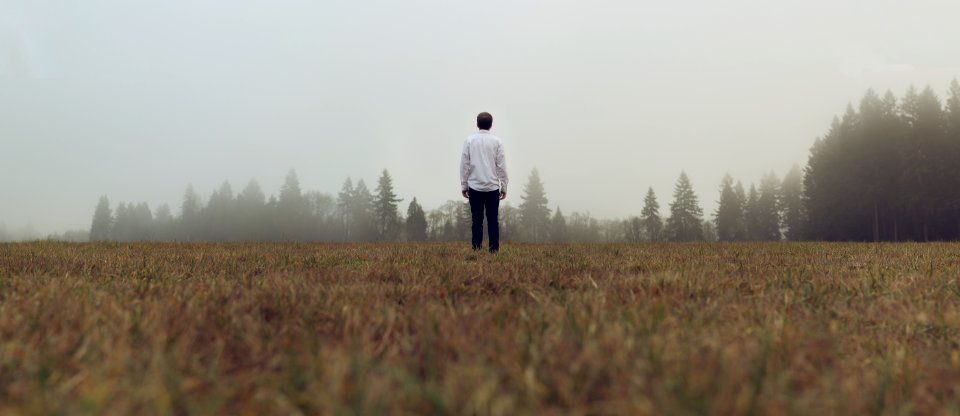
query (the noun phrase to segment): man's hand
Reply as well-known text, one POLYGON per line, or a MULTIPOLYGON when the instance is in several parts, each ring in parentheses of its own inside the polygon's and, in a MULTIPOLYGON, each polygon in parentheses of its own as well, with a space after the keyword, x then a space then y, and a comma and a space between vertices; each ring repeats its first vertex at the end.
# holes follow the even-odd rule
POLYGON ((499 200, 503 200, 505 199, 507 195, 506 192, 500 192, 499 200))
POLYGON ((464 198, 469 199, 469 197, 468 190, 463 190, 461 193, 464 198))

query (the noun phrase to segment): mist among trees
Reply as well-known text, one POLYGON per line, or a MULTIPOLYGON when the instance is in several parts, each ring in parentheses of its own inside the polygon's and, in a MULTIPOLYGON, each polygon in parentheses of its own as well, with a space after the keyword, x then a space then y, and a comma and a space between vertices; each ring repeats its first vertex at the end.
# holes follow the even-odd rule
MULTIPOLYGON (((568 212, 549 204, 549 188, 536 169, 530 171, 516 207, 505 201, 500 208, 501 237, 505 240, 539 242, 641 242, 826 240, 833 241, 920 241, 960 239, 960 82, 952 81, 944 103, 929 86, 919 91, 912 86, 900 100, 890 91, 881 96, 869 89, 856 108, 852 105, 831 124, 825 135, 814 141, 806 167, 792 166, 781 179, 772 171, 747 184, 727 174, 718 182, 716 211, 705 214, 687 174, 681 171, 669 200, 662 200, 648 187, 643 204, 625 219, 599 219, 586 212, 568 212)), ((371 189, 363 179, 346 178, 337 194, 302 189, 295 171, 290 170, 277 193, 268 195, 254 179, 237 192, 227 181, 205 199, 188 185, 179 204, 150 207, 145 203, 120 202, 114 205, 106 195, 97 200, 89 231, 71 231, 48 238, 71 241, 466 241, 470 232, 470 210, 466 200, 450 200, 428 211, 416 198, 396 195, 392 176, 384 169, 371 189)), ((0 242, 39 238, 29 227, 11 231, 0 223, 0 242)))

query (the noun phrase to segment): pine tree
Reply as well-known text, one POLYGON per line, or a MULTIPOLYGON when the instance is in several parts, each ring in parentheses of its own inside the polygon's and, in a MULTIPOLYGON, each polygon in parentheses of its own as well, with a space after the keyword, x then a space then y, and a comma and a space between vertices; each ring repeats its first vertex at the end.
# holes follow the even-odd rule
POLYGON ((794 241, 804 240, 803 225, 805 221, 805 215, 802 197, 803 193, 802 184, 802 174, 799 166, 795 165, 785 176, 781 185, 782 199, 782 227, 785 231, 785 236, 787 240, 794 241))
POLYGON ((205 231, 204 236, 204 240, 211 241, 230 241, 235 239, 234 218, 234 200, 232 188, 228 181, 224 181, 219 190, 213 192, 207 205, 201 211, 201 216, 205 231))
POLYGON ((351 225, 355 230, 355 238, 364 241, 371 241, 377 239, 377 233, 373 216, 373 206, 374 198, 367 187, 363 179, 358 181, 353 194, 352 203, 350 209, 350 215, 353 220, 351 225))
POLYGON ((520 219, 522 227, 527 238, 532 241, 546 241, 548 237, 550 218, 550 211, 545 193, 544 186, 541 180, 537 169, 533 169, 523 191, 522 202, 519 207, 520 211, 520 219))
POLYGON ((171 241, 173 238, 173 229, 175 222, 169 205, 164 203, 159 205, 156 210, 154 216, 155 225, 153 234, 158 241, 171 241))
POLYGON ((95 210, 90 231, 90 241, 105 241, 110 239, 112 233, 113 219, 109 201, 106 196, 101 196, 95 210))
POLYGON ((739 232, 742 227, 743 216, 743 207, 739 198, 734 188, 734 179, 727 173, 721 181, 720 196, 717 209, 714 220, 716 225, 715 230, 719 241, 735 241, 742 237, 739 232))
POLYGON ((308 224, 306 201, 303 196, 298 177, 294 169, 290 169, 280 190, 279 198, 277 202, 277 210, 280 217, 276 219, 280 227, 280 239, 284 241, 301 241, 306 239, 305 230, 309 230, 311 224, 308 224))
POLYGON ((699 241, 703 239, 702 220, 702 210, 686 173, 682 172, 675 187, 674 200, 670 205, 671 214, 666 223, 665 231, 670 241, 684 242, 689 241, 699 241))
POLYGON ((659 204, 652 188, 649 188, 644 200, 644 205, 641 212, 641 219, 644 232, 648 241, 654 242, 662 240, 662 235, 663 223, 659 211, 659 204))
POLYGON ((250 241, 264 240, 269 233, 267 221, 266 202, 266 197, 259 184, 255 179, 251 179, 241 192, 237 199, 239 224, 237 226, 237 234, 241 240, 250 241))
POLYGON ((425 213, 421 205, 416 200, 415 196, 408 205, 406 223, 406 233, 408 241, 425 241, 427 238, 427 222, 425 213))
MULTIPOLYGON (((960 160, 960 83, 955 77, 951 82, 946 103, 947 135, 947 140, 950 145, 950 149, 945 157, 951 160, 956 161, 960 160)), ((954 182, 949 188, 953 190, 947 194, 950 199, 950 204, 953 208, 948 215, 956 218, 957 226, 953 239, 960 239, 960 187, 954 182)), ((945 174, 952 178, 960 178, 960 163, 951 163, 946 170, 945 174)))
POLYGON ((740 214, 737 220, 737 226, 734 235, 734 241, 746 241, 750 239, 749 233, 747 229, 747 220, 746 216, 747 214, 748 198, 742 182, 738 181, 734 187, 734 191, 738 205, 740 206, 740 214))
POLYGON ((750 241, 757 241, 762 239, 762 227, 760 219, 761 216, 759 202, 759 193, 755 185, 751 184, 744 210, 745 214, 745 225, 747 238, 746 239, 750 241))
POLYGON ((378 185, 376 189, 376 195, 373 201, 373 212, 377 234, 380 241, 390 241, 395 240, 399 232, 398 226, 399 222, 398 203, 403 200, 398 198, 393 189, 392 179, 388 171, 384 169, 381 176, 378 181, 378 185))
POLYGON ((190 184, 184 194, 183 201, 181 205, 180 222, 180 238, 187 241, 193 241, 199 239, 200 213, 201 207, 199 197, 190 184))
POLYGON ((132 212, 133 208, 132 204, 128 207, 127 203, 121 202, 117 204, 115 222, 112 229, 113 233, 112 239, 116 241, 128 242, 133 240, 133 217, 132 212))
POLYGON ((132 227, 131 236, 133 241, 149 241, 154 239, 153 233, 154 221, 152 212, 146 202, 142 202, 135 206, 131 205, 132 227))
POLYGON ((351 178, 347 177, 338 195, 337 202, 337 209, 339 214, 342 237, 344 240, 349 241, 354 237, 355 229, 353 213, 355 196, 355 190, 351 178))
POLYGON ((780 223, 781 225, 780 212, 780 181, 773 172, 766 174, 761 180, 757 204, 757 214, 758 232, 757 239, 764 241, 779 241, 781 238, 780 223))
POLYGON ((718 237, 716 229, 712 221, 704 220, 702 224, 703 241, 710 242, 714 242, 718 241, 718 237))
POLYGON ((566 220, 558 206, 551 222, 550 240, 555 243, 563 243, 568 241, 568 236, 566 220))

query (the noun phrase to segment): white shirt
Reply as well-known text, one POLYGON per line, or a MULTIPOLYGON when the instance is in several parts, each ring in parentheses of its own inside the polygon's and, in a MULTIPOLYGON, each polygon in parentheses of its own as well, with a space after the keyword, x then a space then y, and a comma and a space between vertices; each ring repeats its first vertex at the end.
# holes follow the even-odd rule
POLYGON ((505 194, 507 190, 508 180, 503 143, 498 137, 492 134, 487 130, 482 130, 468 137, 464 142, 461 158, 460 171, 461 190, 472 189, 485 192, 499 190, 505 194))

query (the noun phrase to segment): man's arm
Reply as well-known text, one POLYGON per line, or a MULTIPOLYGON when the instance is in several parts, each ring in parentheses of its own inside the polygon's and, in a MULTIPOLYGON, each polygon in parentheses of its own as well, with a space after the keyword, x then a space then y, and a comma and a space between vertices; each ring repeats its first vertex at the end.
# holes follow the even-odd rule
POLYGON ((497 147, 496 164, 496 171, 501 184, 500 193, 500 198, 501 200, 505 198, 507 193, 508 183, 509 180, 506 166, 504 146, 501 141, 497 147))
POLYGON ((464 198, 468 198, 468 180, 470 172, 470 159, 468 142, 469 144, 469 137, 464 143, 461 156, 460 167, 460 171, 461 193, 464 198))

